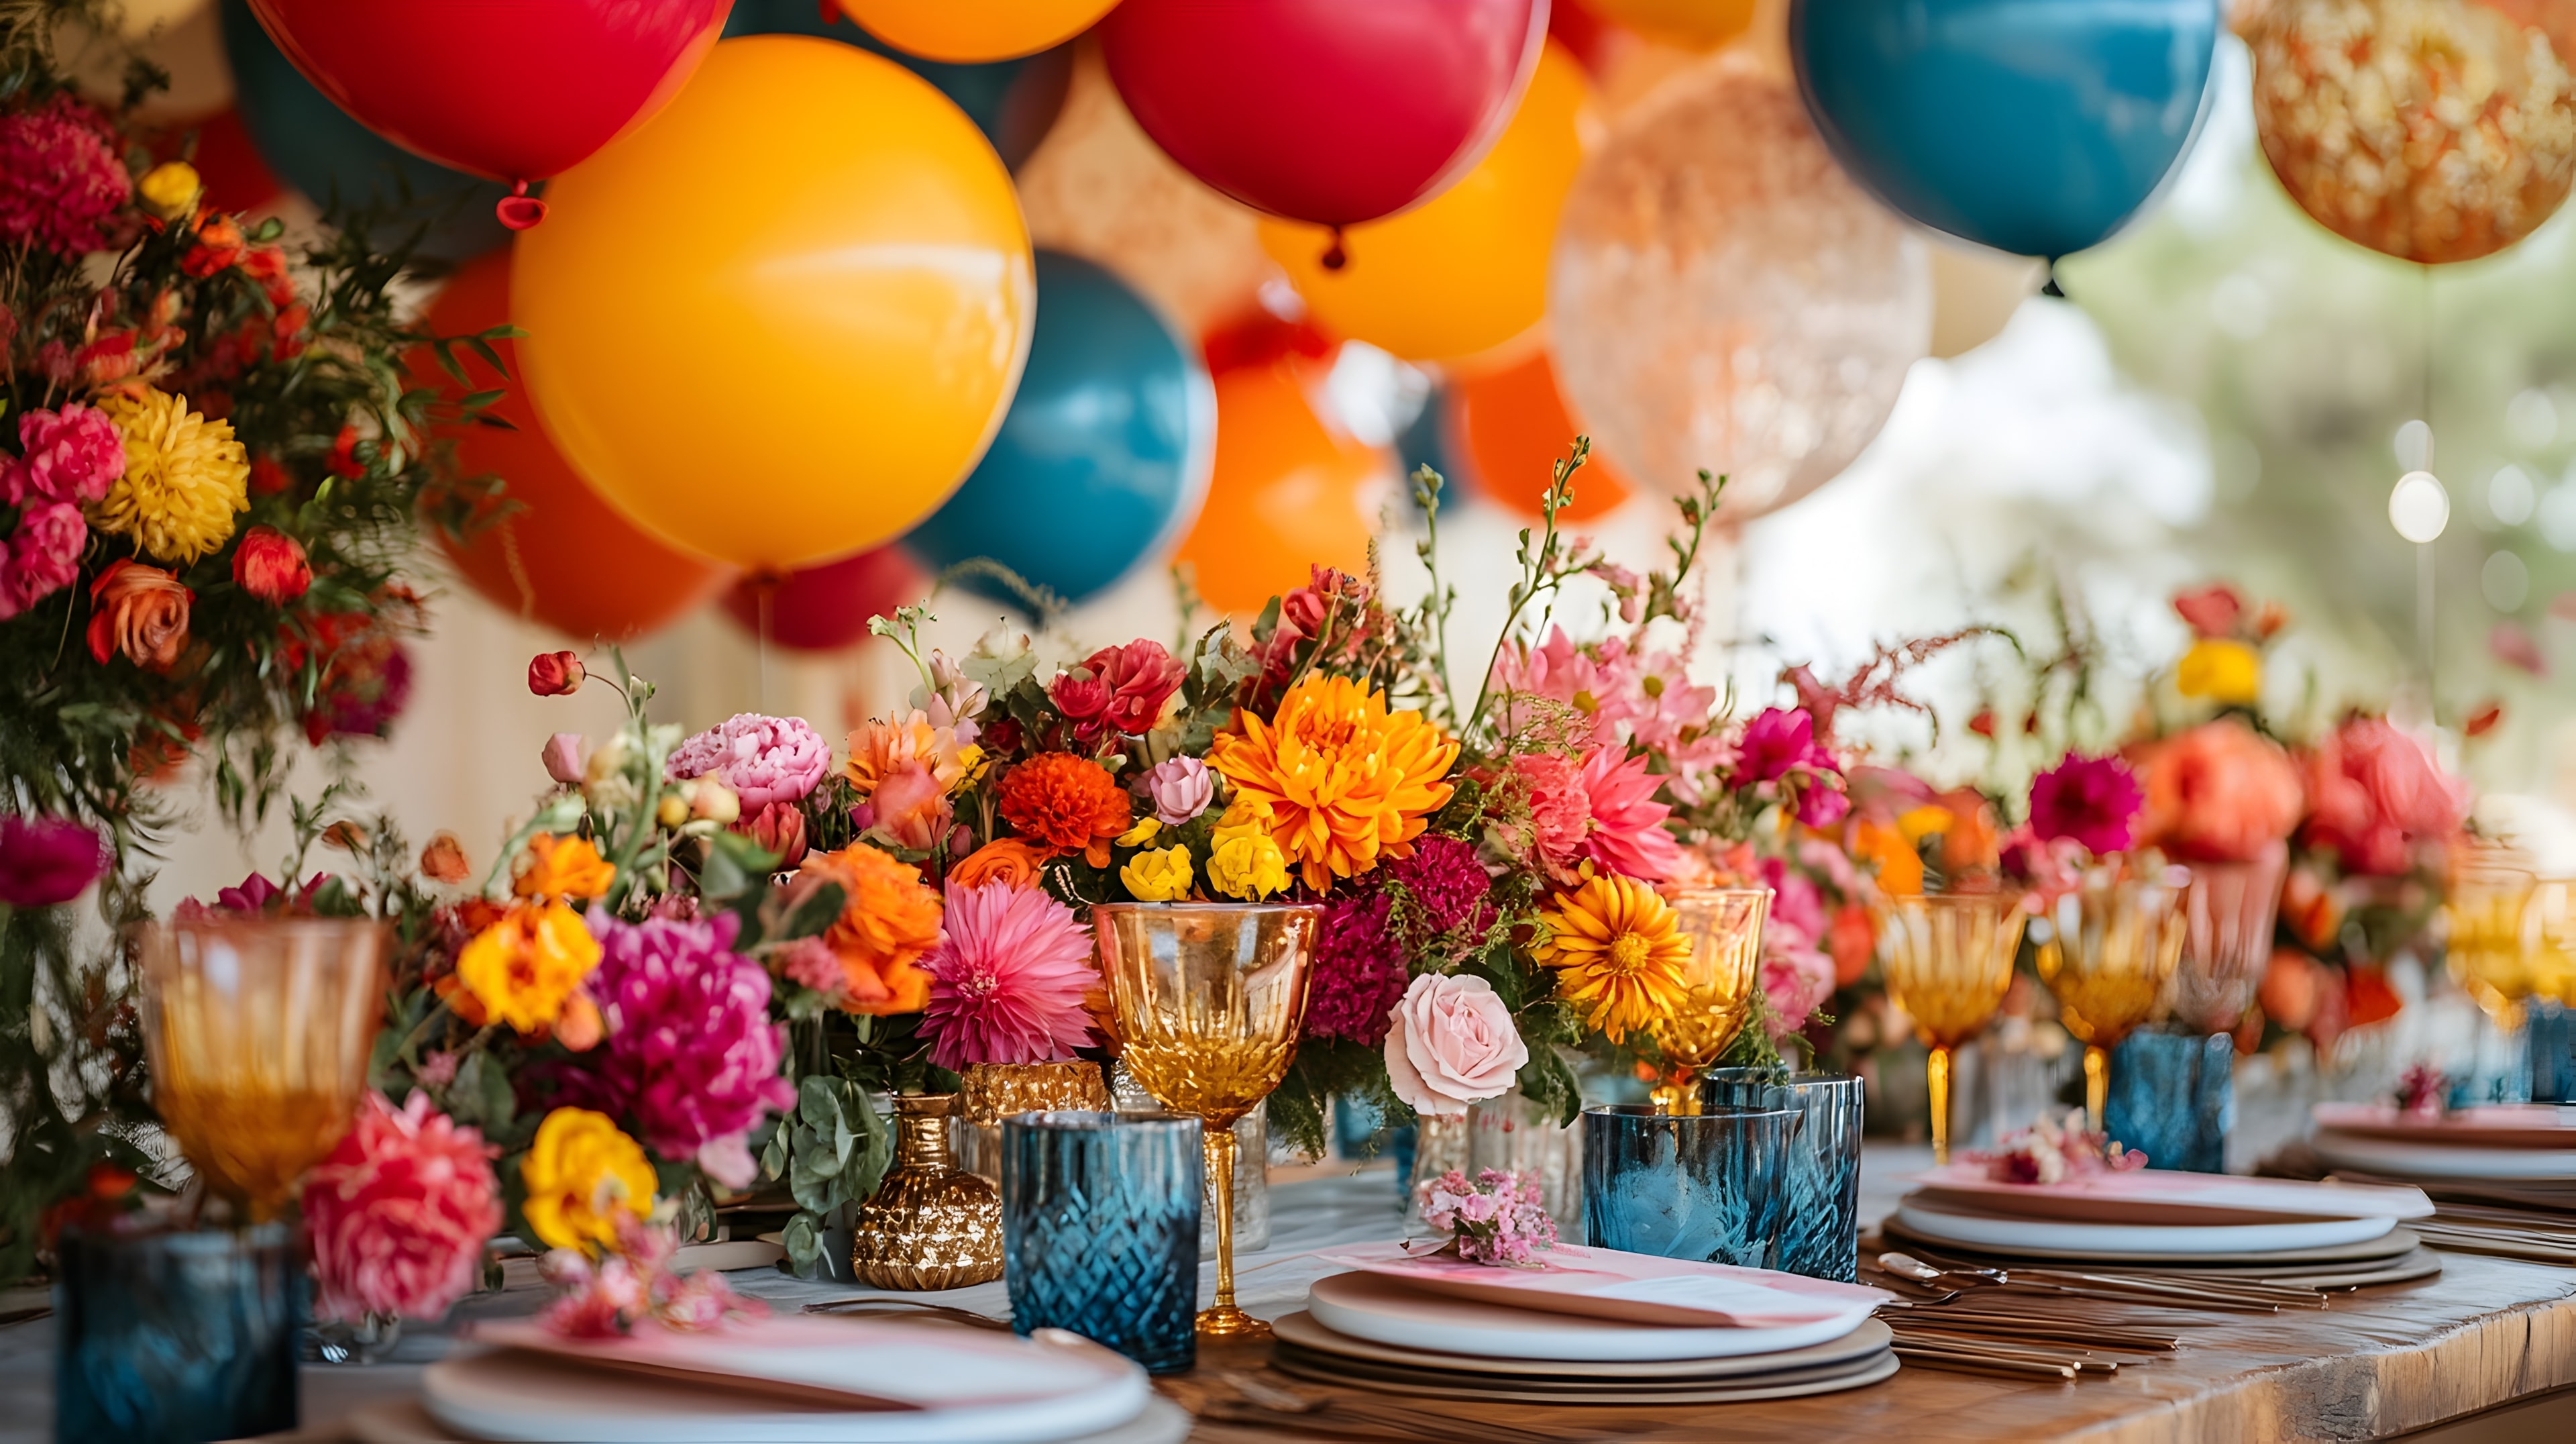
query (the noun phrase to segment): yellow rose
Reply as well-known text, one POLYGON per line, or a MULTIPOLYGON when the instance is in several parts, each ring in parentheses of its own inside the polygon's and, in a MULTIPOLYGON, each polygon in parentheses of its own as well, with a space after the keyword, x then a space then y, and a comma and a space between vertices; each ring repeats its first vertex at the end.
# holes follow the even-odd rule
POLYGON ((1149 814, 1114 840, 1117 846, 1138 847, 1150 841, 1160 833, 1162 825, 1158 819, 1149 814))
POLYGON ((555 1024, 570 997, 601 958, 601 949, 578 914, 561 902, 514 905, 505 917, 471 939, 457 958, 457 979, 493 1021, 505 1022, 522 1034, 534 1034, 555 1024))
POLYGON ((566 1107, 552 1110, 543 1121, 520 1167, 527 1194, 523 1212, 532 1231, 549 1247, 577 1249, 614 1245, 620 1214, 649 1215, 655 1203, 656 1175, 641 1145, 618 1129, 609 1116, 590 1110, 566 1107))
POLYGON ((1288 884, 1286 857, 1279 845, 1266 831, 1245 829, 1228 836, 1221 834, 1209 860, 1209 877, 1216 889, 1229 897, 1256 901, 1284 890, 1288 884))
POLYGON ((1186 846, 1176 845, 1163 850, 1140 852, 1121 869, 1120 878, 1132 896, 1140 901, 1155 902, 1177 901, 1188 897, 1193 886, 1194 872, 1191 856, 1186 846))
POLYGON ((150 210, 165 219, 174 219, 193 211, 203 190, 201 176, 192 166, 184 162, 173 161, 156 166, 141 178, 135 187, 150 210))
POLYGON ((2211 700, 2224 705, 2252 705, 2259 700, 2262 684, 2262 663, 2259 654, 2246 643, 2226 638, 2209 638, 2197 641, 2176 666, 2176 686, 2183 696, 2211 700))

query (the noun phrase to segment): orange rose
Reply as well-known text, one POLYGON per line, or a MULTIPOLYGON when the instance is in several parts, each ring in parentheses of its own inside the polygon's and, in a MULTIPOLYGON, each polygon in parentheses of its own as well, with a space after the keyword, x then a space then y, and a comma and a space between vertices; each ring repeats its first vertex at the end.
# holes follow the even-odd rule
POLYGON ((1133 800, 1098 763, 1066 753, 1044 753, 1021 763, 1004 776, 1000 790, 1000 811, 1016 832, 1055 855, 1081 851, 1091 866, 1105 867, 1111 859, 1110 843, 1129 828, 1133 819, 1133 800))
POLYGON ((1006 881, 1017 887, 1037 886, 1046 856, 1044 852, 1019 839, 1009 837, 988 843, 954 864, 947 875, 947 886, 977 886, 996 881, 1006 881))
POLYGON ((865 844, 854 844, 837 852, 812 854, 804 860, 791 895, 806 893, 828 881, 844 889, 844 910, 822 937, 841 962, 848 984, 841 1006, 854 1014, 885 1015, 918 1012, 927 1005, 931 975, 917 963, 940 939, 943 912, 940 895, 922 882, 919 869, 865 844))
POLYGON ((615 879, 615 866, 602 859, 589 839, 577 837, 558 838, 542 832, 531 838, 516 871, 511 891, 523 898, 596 898, 604 895, 615 879))
POLYGON ((2235 718, 2222 718, 2160 740, 2127 749, 2125 755, 2144 783, 2145 803, 2138 827, 2139 841, 2196 861, 2251 862, 2288 837, 2303 815, 2305 796, 2299 773, 2285 750, 2235 718))
POLYGON ((187 639, 193 593, 171 573, 120 558, 103 571, 91 586, 93 613, 87 636, 93 658, 103 666, 113 654, 122 653, 132 664, 150 671, 167 672, 176 662, 187 639))

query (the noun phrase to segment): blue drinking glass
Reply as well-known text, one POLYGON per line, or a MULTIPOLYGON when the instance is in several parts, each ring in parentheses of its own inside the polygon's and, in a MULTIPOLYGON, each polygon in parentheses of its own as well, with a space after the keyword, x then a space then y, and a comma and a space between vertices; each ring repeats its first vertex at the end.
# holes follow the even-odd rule
POLYGON ((1725 1110, 1692 1115, 1660 1114, 1650 1105, 1607 1105, 1586 1109, 1583 1118, 1584 1207, 1588 1242, 1593 1246, 1650 1255, 1754 1267, 1772 1267, 1780 1234, 1787 1160, 1804 1122, 1803 1114, 1788 1110, 1725 1110))
POLYGON ((1005 1273, 1014 1330, 1024 1336, 1041 1327, 1065 1328, 1115 1350, 1159 1374, 1187 1371, 1195 1361, 1203 1169, 1200 1121, 1194 1117, 1057 1110, 1003 1119, 1002 1179, 1005 1273))
POLYGON ((2531 1101, 2538 1103, 2576 1103, 2576 1012, 2554 1000, 2535 998, 2526 1003, 2526 1027, 2531 1061, 2531 1101))
POLYGON ((1862 1080, 1848 1075, 1734 1068, 1707 1071, 1701 1078, 1701 1099, 1704 1112, 1788 1110, 1803 1117, 1783 1170, 1780 1231, 1772 1268, 1811 1277, 1846 1282, 1857 1281, 1858 1200, 1865 1091, 1862 1080))
POLYGON ((2142 1031, 2133 1033, 2113 1050, 2103 1128, 2111 1139, 2145 1154, 2151 1168, 2214 1173, 2225 1172, 2226 1141, 2235 1116, 2232 1083, 2234 1048, 2231 1036, 2142 1031))
POLYGON ((306 1311, 304 1262, 290 1227, 276 1222, 238 1231, 214 1229, 121 1236, 68 1229, 58 1243, 55 1438, 66 1441, 118 1440, 130 1444, 190 1444, 291 1430, 298 1422, 297 1367, 306 1311))

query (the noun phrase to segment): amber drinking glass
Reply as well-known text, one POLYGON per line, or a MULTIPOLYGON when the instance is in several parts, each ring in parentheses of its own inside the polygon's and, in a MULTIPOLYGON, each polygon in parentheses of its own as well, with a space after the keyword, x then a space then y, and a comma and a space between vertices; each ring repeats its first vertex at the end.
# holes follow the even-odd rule
POLYGON ((1752 994, 1758 986, 1762 934, 1773 894, 1771 889, 1705 889, 1686 889, 1673 902, 1679 929, 1693 940, 1693 952, 1685 972, 1686 995, 1680 1006, 1652 1030, 1667 1067, 1666 1077, 1651 1097, 1659 1112, 1688 1115, 1700 1112, 1699 1073, 1715 1065, 1748 1018, 1752 994))
POLYGON ((2179 959, 2184 938, 2179 888, 2161 877, 2127 877, 2107 867, 2088 874, 2080 888, 2049 900, 2041 913, 2046 932, 2036 949, 2036 971, 2059 1001, 2062 1024, 2085 1048, 2086 1106, 2091 1129, 2102 1131, 2108 1086, 2109 1052, 2133 1030, 2153 1019, 2179 959))
POLYGON ((1931 1129, 1936 1165, 1949 1162, 1949 1088, 1954 1050, 1986 1027, 2005 996, 2027 915, 2017 894, 1910 894, 1881 897, 1875 904, 1880 955, 1891 1000, 1906 1013, 1931 1048, 1927 1066, 1931 1129))
POLYGON ((354 1119, 380 1017, 388 929, 375 921, 319 918, 222 918, 143 924, 134 932, 143 978, 144 1021, 156 1110, 210 1190, 233 1203, 255 1224, 281 1213, 301 1175, 335 1146, 354 1119))
POLYGON ((1232 1219, 1236 1143, 1231 1125, 1276 1089, 1295 1054, 1322 908, 1312 905, 1120 904, 1095 906, 1095 928, 1127 1071, 1164 1109, 1202 1119, 1205 1167, 1216 1211, 1218 1276, 1213 1306, 1197 1315, 1197 1332, 1211 1338, 1264 1337, 1270 1327, 1240 1310, 1234 1299, 1232 1219))

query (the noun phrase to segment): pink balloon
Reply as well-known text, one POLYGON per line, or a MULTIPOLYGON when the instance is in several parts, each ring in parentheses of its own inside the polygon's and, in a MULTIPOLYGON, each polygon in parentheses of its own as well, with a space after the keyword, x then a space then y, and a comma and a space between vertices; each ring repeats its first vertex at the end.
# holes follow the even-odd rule
MULTIPOLYGON (((838 651, 866 637, 871 616, 889 615, 898 607, 927 595, 931 582, 899 547, 888 546, 830 563, 791 572, 774 582, 769 600, 769 639, 782 646, 806 651, 838 651)), ((733 586, 720 600, 725 612, 757 637, 761 629, 759 581, 747 577, 733 586)))
POLYGON ((1098 27, 1109 72, 1128 108, 1155 143, 1196 178, 1244 203, 1279 216, 1321 225, 1348 226, 1403 210, 1436 194, 1474 165, 1507 125, 1547 35, 1548 0, 1124 0, 1098 27))

